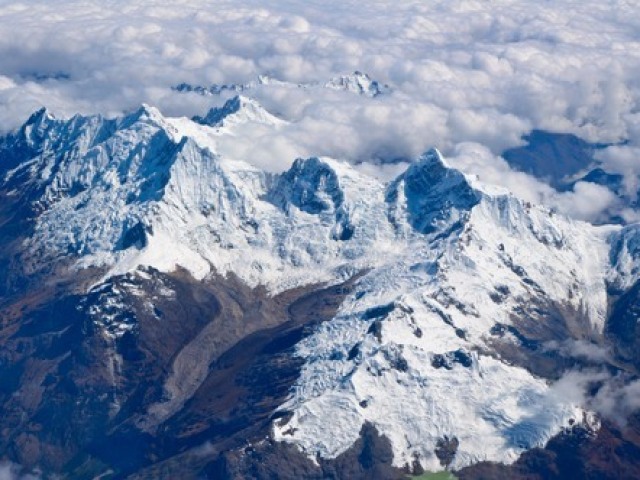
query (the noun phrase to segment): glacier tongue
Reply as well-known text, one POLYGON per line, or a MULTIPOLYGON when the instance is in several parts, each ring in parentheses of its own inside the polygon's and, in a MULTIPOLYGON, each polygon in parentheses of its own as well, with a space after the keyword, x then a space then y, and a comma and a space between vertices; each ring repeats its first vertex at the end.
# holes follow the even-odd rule
POLYGON ((264 285, 270 293, 325 282, 336 282, 363 272, 355 292, 345 300, 337 316, 298 345, 297 354, 306 360, 302 374, 283 409, 292 411, 291 419, 274 422, 274 437, 300 446, 310 456, 336 457, 356 440, 362 424, 369 422, 391 440, 396 466, 419 462, 425 469, 439 470, 438 445, 455 439, 456 451, 448 467, 459 468, 481 460, 513 462, 525 449, 542 445, 565 426, 589 416, 580 407, 557 395, 548 383, 508 358, 509 348, 527 349, 536 338, 551 339, 560 332, 571 338, 597 340, 601 337, 607 309, 607 287, 637 276, 637 231, 631 227, 621 232, 574 221, 475 182, 449 167, 436 149, 426 153, 388 185, 353 168, 349 164, 327 158, 298 159, 284 174, 267 173, 244 161, 221 157, 218 146, 244 128, 272 128, 274 133, 284 124, 252 100, 237 97, 199 123, 185 118, 167 118, 148 105, 128 116, 110 120, 98 116, 56 120, 43 110, 34 115, 20 131, 0 144, 3 152, 12 152, 0 170, 2 186, 17 195, 27 190, 36 212, 33 236, 26 243, 35 266, 58 259, 74 259, 78 267, 106 266, 106 277, 129 272, 145 264, 166 272, 182 266, 200 280, 211 274, 235 275, 251 286, 264 285))
MULTIPOLYGON (((394 464, 400 467, 418 462, 427 470, 439 470, 444 465, 435 453, 440 442, 455 438, 457 450, 450 467, 456 469, 484 460, 512 463, 526 449, 544 445, 551 436, 588 415, 577 405, 557 395, 547 382, 491 352, 492 336, 500 326, 521 327, 514 317, 528 316, 525 323, 556 322, 535 310, 519 312, 523 305, 557 305, 580 318, 568 327, 575 335, 596 339, 602 331, 607 305, 605 280, 608 248, 606 232, 554 215, 546 209, 524 204, 509 195, 490 195, 477 191, 461 204, 468 208, 462 224, 453 230, 445 226, 448 236, 439 236, 440 231, 408 240, 412 247, 385 266, 369 273, 359 282, 357 291, 344 302, 337 317, 299 345, 297 352, 307 362, 291 397, 281 409, 293 412, 290 420, 274 422, 275 438, 297 444, 311 456, 335 457, 352 445, 365 421, 372 424, 393 443, 394 464)), ((420 177, 426 186, 437 163, 429 161, 420 177)), ((470 191, 461 178, 449 183, 452 190, 470 191)), ((518 338, 505 339, 517 343, 518 338)))

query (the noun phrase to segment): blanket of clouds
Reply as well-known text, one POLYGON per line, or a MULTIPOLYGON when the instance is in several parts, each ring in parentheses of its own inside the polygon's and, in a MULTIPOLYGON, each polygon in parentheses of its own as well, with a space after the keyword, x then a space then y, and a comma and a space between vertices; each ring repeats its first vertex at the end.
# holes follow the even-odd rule
MULTIPOLYGON (((630 198, 638 195, 640 168, 640 10, 637 0, 537 0, 434 0, 428 1, 276 0, 23 0, 0 0, 0 133, 19 127, 34 110, 46 105, 57 117, 95 113, 118 115, 143 103, 155 105, 166 115, 202 115, 213 106, 219 106, 226 98, 177 92, 170 87, 186 82, 195 85, 250 82, 263 74, 290 82, 323 82, 332 77, 359 70, 392 87, 392 94, 371 98, 325 89, 257 88, 250 92, 269 110, 292 123, 274 136, 272 130, 257 128, 237 140, 234 154, 275 172, 288 167, 296 156, 325 155, 361 164, 361 168, 389 179, 405 163, 433 145, 439 148, 455 166, 490 183, 502 184, 526 200, 545 204, 578 218, 596 222, 615 213, 632 222, 638 219, 636 211, 609 190, 593 183, 580 182, 569 192, 559 192, 540 179, 512 170, 500 154, 506 149, 522 144, 521 136, 534 129, 575 134, 591 142, 617 143, 597 154, 607 171, 624 175, 623 188, 630 198)), ((640 382, 622 382, 600 371, 568 373, 556 386, 559 395, 573 397, 608 416, 623 417, 640 406, 640 382), (584 394, 592 380, 606 383, 594 398, 587 399, 584 394)), ((609 353, 583 344, 558 345, 566 354, 605 361, 609 353)), ((16 465, 1 463, 0 479, 32 479, 16 465)))
MULTIPOLYGON (((544 203, 581 219, 596 220, 612 210, 632 221, 636 214, 604 187, 581 181, 571 192, 559 193, 545 183, 513 170, 498 156, 506 149, 522 143, 521 136, 534 129, 572 133, 592 142, 623 143, 599 153, 607 171, 624 174, 627 191, 637 191, 640 168, 640 12, 636 0, 556 1, 498 0, 385 1, 199 0, 54 0, 0 1, 0 131, 6 131, 21 125, 31 112, 44 105, 61 117, 82 113, 120 114, 145 102, 159 107, 166 115, 196 115, 225 99, 177 92, 170 88, 184 81, 196 85, 248 82, 263 74, 291 82, 322 81, 359 70, 392 87, 393 93, 372 99, 342 92, 268 87, 251 92, 271 111, 294 123, 276 138, 258 130, 239 140, 238 154, 274 171, 285 169, 296 156, 327 155, 355 162, 375 162, 411 159, 435 145, 459 167, 490 182, 505 185, 527 200, 544 203)), ((394 168, 363 166, 384 176, 394 172, 394 168)))
POLYGON ((26 472, 20 465, 10 462, 2 461, 0 464, 0 480, 41 480, 41 476, 39 472, 31 473, 26 472))

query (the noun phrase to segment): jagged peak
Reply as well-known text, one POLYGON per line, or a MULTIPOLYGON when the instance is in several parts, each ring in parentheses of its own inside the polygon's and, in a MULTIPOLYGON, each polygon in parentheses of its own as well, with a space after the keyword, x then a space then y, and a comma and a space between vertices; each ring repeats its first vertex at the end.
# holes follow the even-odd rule
POLYGON ((310 157, 306 158, 297 158, 293 163, 288 172, 314 172, 319 170, 326 171, 330 171, 335 174, 331 166, 326 160, 319 157, 310 157))
POLYGON ((282 175, 292 183, 304 187, 311 185, 316 189, 323 189, 335 187, 339 189, 339 175, 334 165, 325 159, 318 157, 311 157, 307 158, 300 158, 296 159, 290 168, 282 175))
POLYGON ((290 87, 290 86, 303 87, 305 84, 297 84, 281 80, 274 77, 268 74, 262 74, 258 76, 257 85, 272 85, 290 87))
POLYGON ((304 158, 297 158, 290 168, 280 176, 271 195, 271 201, 286 211, 290 205, 294 205, 299 209, 308 213, 315 214, 329 211, 334 212, 344 201, 344 194, 340 185, 339 175, 329 163, 317 157, 304 158))
POLYGON ((435 188, 440 192, 452 189, 463 189, 467 190, 472 189, 471 184, 463 173, 449 165, 437 148, 431 148, 424 153, 408 167, 406 171, 400 175, 399 179, 404 180, 405 185, 417 193, 421 190, 425 192, 435 188))
POLYGON ((28 142, 36 142, 39 137, 43 135, 51 121, 55 120, 54 116, 46 107, 42 107, 30 115, 26 122, 23 125, 20 130, 28 142))
POLYGON ((44 106, 32 113, 25 123, 25 125, 30 125, 39 124, 45 121, 55 119, 53 113, 48 110, 47 107, 44 106))
POLYGON ((236 95, 225 102, 224 106, 212 108, 205 117, 194 117, 194 121, 206 125, 220 127, 225 125, 249 122, 263 123, 269 125, 277 125, 284 122, 270 113, 256 100, 242 95, 236 95))
POLYGON ((437 163, 441 164, 444 168, 452 168, 445 159, 441 152, 435 147, 431 147, 420 156, 414 163, 437 163))
POLYGON ((450 165, 439 150, 437 148, 433 147, 427 150, 411 163, 407 169, 407 172, 412 171, 416 171, 425 168, 432 168, 444 171, 448 171, 450 170, 459 173, 461 173, 450 165))
POLYGON ((387 94, 392 91, 391 87, 372 78, 366 73, 357 70, 352 73, 335 76, 327 80, 319 80, 300 83, 279 79, 267 73, 258 75, 257 79, 244 83, 213 84, 209 86, 195 85, 184 82, 172 87, 174 91, 182 93, 194 93, 205 96, 220 95, 227 92, 248 92, 263 87, 278 87, 296 89, 313 89, 322 88, 349 92, 373 98, 383 94, 387 94))
POLYGON ((388 93, 392 90, 388 85, 382 84, 376 80, 374 80, 366 73, 356 70, 351 74, 334 77, 324 84, 325 88, 349 91, 355 93, 370 97, 374 97, 388 93))
POLYGON ((33 143, 37 143, 50 135, 65 137, 69 135, 74 138, 80 130, 84 130, 100 128, 101 123, 111 124, 113 131, 126 129, 137 123, 151 124, 162 129, 167 129, 169 125, 162 113, 155 107, 143 103, 139 108, 131 112, 115 118, 106 118, 99 114, 91 114, 87 115, 77 114, 69 118, 57 119, 49 109, 43 107, 33 113, 22 126, 20 130, 27 140, 33 143))
POLYGON ((387 202, 395 208, 406 208, 409 223, 415 230, 421 233, 431 233, 446 224, 456 225, 464 213, 469 211, 480 201, 481 195, 470 183, 463 173, 449 166, 437 149, 433 148, 427 151, 408 167, 406 171, 390 184, 387 191, 387 202))
POLYGON ((124 115, 120 120, 120 128, 126 128, 132 125, 140 122, 155 125, 165 129, 168 126, 165 118, 158 108, 152 106, 145 103, 142 103, 138 108, 130 113, 124 115))
POLYGON ((142 103, 138 110, 141 117, 155 118, 160 117, 164 118, 159 109, 146 103, 142 103))

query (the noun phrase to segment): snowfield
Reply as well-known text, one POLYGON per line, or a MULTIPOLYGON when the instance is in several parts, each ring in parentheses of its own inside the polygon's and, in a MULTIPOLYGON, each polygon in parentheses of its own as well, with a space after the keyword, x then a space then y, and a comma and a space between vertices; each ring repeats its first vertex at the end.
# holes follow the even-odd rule
POLYGON ((252 165, 249 159, 229 158, 224 146, 244 129, 262 129, 273 134, 286 123, 249 98, 235 97, 197 121, 184 118, 167 118, 148 105, 125 117, 112 119, 95 116, 58 120, 42 110, 1 146, 19 153, 11 167, 1 171, 3 183, 20 195, 24 184, 38 212, 34 232, 27 245, 35 266, 71 255, 77 268, 106 267, 105 279, 148 265, 167 272, 182 266, 196 278, 234 274, 251 286, 263 285, 272 295, 296 287, 343 281, 357 273, 364 273, 335 316, 297 346, 296 354, 306 360, 301 375, 281 410, 291 414, 273 423, 275 439, 293 443, 311 457, 333 458, 348 449, 358 438, 361 427, 368 421, 391 441, 396 467, 418 463, 428 470, 440 470, 444 462, 433 452, 453 441, 457 450, 447 466, 456 469, 484 460, 512 463, 527 449, 545 444, 548 439, 576 421, 597 429, 597 419, 580 405, 556 393, 552 383, 505 357, 495 345, 529 348, 519 329, 555 331, 558 320, 574 338, 598 341, 604 331, 608 285, 629 286, 638 276, 638 228, 596 227, 522 201, 503 189, 486 185, 450 167, 436 149, 424 153, 393 181, 384 182, 342 161, 328 158, 297 159, 285 173, 266 172, 252 165))

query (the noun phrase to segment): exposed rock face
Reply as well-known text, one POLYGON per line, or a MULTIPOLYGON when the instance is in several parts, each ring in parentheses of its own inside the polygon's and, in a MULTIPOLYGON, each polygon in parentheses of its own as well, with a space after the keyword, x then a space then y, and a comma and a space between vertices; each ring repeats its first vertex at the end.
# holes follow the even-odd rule
POLYGON ((110 472, 114 477, 235 478, 400 478, 407 473, 446 468, 477 476, 486 471, 524 473, 542 457, 549 471, 566 472, 560 451, 593 453, 609 441, 620 447, 618 473, 632 472, 635 462, 625 463, 639 442, 633 430, 616 430, 605 422, 602 431, 587 405, 557 393, 553 387, 567 370, 598 364, 570 351, 570 342, 613 353, 598 360, 613 375, 634 380, 639 365, 636 305, 640 278, 639 228, 595 227, 522 202, 509 193, 474 181, 449 166, 435 149, 424 154, 392 182, 384 183, 345 163, 326 158, 298 159, 288 171, 276 175, 217 153, 218 141, 253 125, 277 129, 283 124, 252 100, 237 97, 200 124, 187 119, 170 119, 147 105, 124 118, 80 117, 57 121, 45 111, 36 112, 20 130, 0 141, 0 262, 0 379, 0 457, 78 479, 110 472), (514 465, 511 470, 486 461, 514 465))
POLYGON ((388 440, 380 436, 372 425, 364 425, 360 433, 358 441, 348 450, 335 459, 313 462, 290 445, 268 439, 240 450, 227 453, 207 471, 212 478, 235 480, 250 478, 258 480, 274 478, 292 480, 301 478, 318 479, 339 479, 343 478, 367 480, 381 479, 388 480, 406 478, 407 473, 392 466, 392 453, 388 440))
MULTIPOLYGON (((4 324, 1 333, 4 347, 0 359, 0 373, 4 380, 0 394, 4 415, 0 449, 21 464, 78 476, 101 473, 107 467, 120 476, 206 443, 210 462, 228 448, 235 448, 267 431, 272 411, 283 401, 299 371, 301 361, 292 357, 292 346, 318 323, 330 319, 352 283, 325 289, 305 289, 271 297, 231 279, 213 279, 200 283, 183 271, 170 275, 147 269, 114 278, 86 294, 46 299, 17 322, 4 324)), ((181 473, 192 471, 188 464, 181 473)))
POLYGON ((636 415, 624 429, 605 422, 597 433, 578 427, 571 428, 551 440, 544 449, 534 449, 524 454, 515 464, 508 466, 484 462, 457 472, 457 476, 462 480, 508 480, 564 480, 629 479, 636 478, 640 469, 640 449, 638 445, 639 423, 636 415))
POLYGON ((479 202, 480 193, 473 188, 463 174, 446 166, 439 152, 431 150, 418 159, 409 169, 392 184, 387 193, 389 202, 393 207, 398 206, 398 198, 404 198, 406 203, 406 214, 413 229, 426 235, 437 231, 445 232, 449 229, 461 227, 468 212, 479 202))
POLYGON ((438 440, 436 447, 435 453, 443 467, 448 467, 452 462, 458 449, 459 443, 458 439, 456 437, 450 438, 448 436, 444 436, 444 437, 438 440))

